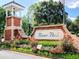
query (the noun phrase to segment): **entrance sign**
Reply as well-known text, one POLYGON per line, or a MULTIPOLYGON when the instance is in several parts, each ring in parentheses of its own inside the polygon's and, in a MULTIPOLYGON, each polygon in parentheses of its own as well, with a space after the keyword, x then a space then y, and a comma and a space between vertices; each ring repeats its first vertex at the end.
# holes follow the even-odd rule
POLYGON ((32 33, 31 36, 33 39, 38 40, 60 40, 60 41, 64 39, 66 33, 68 33, 68 30, 67 30, 65 25, 61 24, 59 25, 50 25, 42 26, 38 26, 34 28, 32 33))
MULTIPOLYGON (((59 25, 50 25, 42 26, 38 26, 34 28, 32 33, 31 36, 30 40, 37 42, 37 41, 42 40, 54 40, 61 41, 65 39, 66 40, 72 43, 74 48, 77 50, 75 51, 79 51, 79 37, 76 36, 71 34, 66 27, 66 25, 60 24, 61 25, 57 24, 59 25)), ((61 53, 64 51, 62 49, 58 49, 58 48, 62 48, 62 46, 58 46, 49 51, 52 53, 61 53)), ((42 46, 38 46, 38 49, 42 48, 40 47, 42 46)), ((44 49, 49 50, 47 48, 44 49)), ((50 43, 50 42, 49 41, 49 43, 50 43)))
POLYGON ((62 30, 60 29, 45 29, 41 30, 37 30, 34 35, 34 38, 39 39, 45 39, 48 40, 46 39, 55 40, 59 40, 64 38, 64 34, 62 30))

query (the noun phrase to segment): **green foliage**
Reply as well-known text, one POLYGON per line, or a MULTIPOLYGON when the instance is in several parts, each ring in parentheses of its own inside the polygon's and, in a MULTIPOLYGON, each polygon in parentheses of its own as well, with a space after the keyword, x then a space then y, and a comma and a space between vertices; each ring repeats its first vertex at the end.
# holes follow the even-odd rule
POLYGON ((29 47, 30 48, 11 48, 11 50, 24 53, 31 53, 32 51, 33 50, 29 47))
POLYGON ((25 48, 25 45, 29 45, 30 41, 27 39, 17 40, 17 39, 13 41, 12 40, 11 47, 12 48, 19 48, 21 47, 25 48), (20 47, 20 45, 21 45, 21 46, 20 47))
POLYGON ((29 22, 28 18, 25 16, 24 15, 22 23, 22 27, 24 31, 27 35, 30 35, 32 31, 32 26, 29 22))
POLYGON ((43 56, 49 56, 49 52, 44 50, 38 50, 36 54, 43 56))
POLYGON ((65 21, 66 26, 69 31, 71 30, 71 27, 70 26, 74 23, 70 20, 72 19, 67 18, 65 21))
POLYGON ((77 16, 76 20, 73 22, 78 25, 79 25, 79 16, 77 16))
POLYGON ((22 27, 25 33, 29 32, 28 31, 28 26, 29 22, 26 16, 24 16, 22 22, 22 27))
POLYGON ((10 43, 6 42, 2 42, 1 44, 0 42, 0 48, 5 49, 9 49, 11 47, 10 43))
POLYGON ((75 24, 73 25, 77 26, 75 28, 76 31, 74 31, 77 36, 79 36, 79 15, 74 22, 75 24))
POLYGON ((64 58, 67 59, 79 59, 79 54, 65 54, 64 58))
POLYGON ((11 45, 10 50, 21 52, 26 53, 27 52, 31 52, 31 49, 32 51, 30 44, 29 46, 30 42, 28 39, 23 39, 25 40, 21 39, 23 40, 15 40, 9 45, 11 45))
POLYGON ((79 35, 78 36, 79 32, 79 25, 73 23, 69 26, 70 28, 71 33, 76 34, 78 37, 79 35))
POLYGON ((15 41, 16 45, 27 44, 29 44, 29 40, 26 39, 22 40, 24 39, 20 40, 17 40, 15 41))
POLYGON ((28 11, 29 16, 31 19, 36 21, 36 24, 41 25, 48 24, 46 25, 50 24, 54 24, 63 23, 63 14, 66 20, 66 17, 67 13, 65 12, 63 4, 61 2, 57 3, 58 2, 54 2, 51 0, 48 2, 45 1, 43 2, 36 3, 29 8, 29 13, 28 11), (30 15, 31 15, 31 16, 30 17, 30 15))
POLYGON ((78 59, 79 58, 79 54, 75 53, 77 54, 72 53, 68 53, 62 54, 64 53, 60 54, 53 54, 47 51, 46 51, 42 50, 44 51, 39 51, 36 53, 35 54, 37 55, 44 56, 54 59, 78 59))
POLYGON ((75 35, 79 36, 79 16, 70 24, 72 25, 67 26, 69 30, 70 30, 72 34, 77 34, 75 35))
POLYGON ((30 41, 26 39, 22 40, 15 40, 11 42, 1 42, 0 44, 0 48, 5 49, 9 48, 7 49, 12 48, 16 50, 16 48, 20 48, 20 44, 22 47, 22 48, 28 49, 32 48, 29 46, 30 42, 30 41), (23 47, 23 45, 27 45, 25 46, 23 47))
POLYGON ((61 42, 59 41, 39 41, 38 44, 42 44, 44 46, 56 46, 61 44, 61 42))
POLYGON ((5 26, 5 18, 6 14, 5 16, 5 10, 4 9, 0 7, 0 37, 3 35, 5 26))
POLYGON ((17 48, 13 50, 16 51, 24 53, 29 53, 42 56, 46 57, 44 56, 54 59, 79 59, 79 54, 75 53, 77 54, 72 53, 60 54, 52 54, 47 51, 42 50, 44 51, 38 51, 37 53, 33 53, 32 49, 30 48, 17 48))
MULTIPOLYGON (((68 59, 76 59, 74 58, 78 59, 79 58, 79 54, 75 53, 77 54, 70 53, 68 52, 74 52, 70 50, 74 49, 72 48, 72 44, 71 46, 70 43, 66 41, 64 41, 64 43, 65 51, 69 53, 62 54, 53 54, 48 51, 44 50, 37 50, 37 52, 33 52, 31 47, 22 48, 18 47, 20 48, 12 47, 10 45, 10 43, 4 42, 6 43, 1 43, 0 46, 2 48, 11 48, 11 51, 12 50, 24 53, 30 53, 42 56, 44 56, 52 58, 57 58, 55 59, 60 58, 61 58, 65 59, 63 58, 68 59), (67 50, 66 51, 66 49, 67 49, 67 50)), ((43 45, 49 45, 50 47, 50 44, 48 44, 49 42, 53 45, 54 43, 54 45, 59 44, 62 42, 57 43, 59 42, 53 41, 55 42, 51 41, 41 41, 39 42, 40 44, 47 43, 43 45)), ((21 41, 21 42, 25 42, 24 41, 25 40, 21 41)), ((25 43, 25 44, 26 44, 27 43, 25 43)))
POLYGON ((72 43, 67 40, 64 40, 63 45, 62 43, 63 47, 63 50, 67 53, 76 53, 76 49, 74 48, 72 43))

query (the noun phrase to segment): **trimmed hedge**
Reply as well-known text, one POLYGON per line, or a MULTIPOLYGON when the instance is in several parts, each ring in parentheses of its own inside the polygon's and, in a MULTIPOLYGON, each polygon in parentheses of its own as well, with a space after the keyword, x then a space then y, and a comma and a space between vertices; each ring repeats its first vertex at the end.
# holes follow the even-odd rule
POLYGON ((62 41, 39 41, 38 44, 40 44, 44 46, 54 46, 61 45, 62 41))

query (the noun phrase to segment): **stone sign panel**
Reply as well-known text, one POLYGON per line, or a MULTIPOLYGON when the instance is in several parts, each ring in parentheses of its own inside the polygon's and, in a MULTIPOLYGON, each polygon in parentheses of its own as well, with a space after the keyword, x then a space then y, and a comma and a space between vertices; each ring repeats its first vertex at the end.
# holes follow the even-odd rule
POLYGON ((65 32, 63 28, 63 25, 56 25, 58 26, 54 25, 50 25, 46 26, 41 26, 35 27, 33 31, 31 36, 33 36, 31 37, 37 40, 60 40, 64 39, 64 34, 65 32))
POLYGON ((37 30, 34 35, 34 38, 39 39, 46 39, 47 40, 48 39, 53 40, 51 39, 58 40, 63 39, 64 38, 64 34, 62 30, 60 29, 45 29, 41 30, 37 30))

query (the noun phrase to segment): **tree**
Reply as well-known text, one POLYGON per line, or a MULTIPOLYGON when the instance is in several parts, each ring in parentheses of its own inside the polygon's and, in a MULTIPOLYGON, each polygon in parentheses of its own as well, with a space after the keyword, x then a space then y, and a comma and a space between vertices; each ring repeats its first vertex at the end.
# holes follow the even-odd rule
POLYGON ((75 27, 75 31, 74 31, 76 35, 78 35, 79 37, 79 17, 78 15, 74 22, 75 27))
POLYGON ((69 28, 72 33, 77 35, 78 37, 79 35, 79 16, 74 20, 76 21, 73 21, 71 25, 70 24, 69 28))
POLYGON ((79 17, 78 15, 75 21, 74 20, 75 24, 79 25, 79 17))
POLYGON ((0 7, 0 37, 3 36, 4 32, 5 24, 5 15, 6 17, 5 10, 4 9, 0 7))
POLYGON ((71 31, 72 30, 70 26, 72 25, 72 22, 70 18, 66 18, 65 21, 66 26, 69 31, 71 31))
POLYGON ((24 31, 27 35, 30 35, 32 31, 32 27, 30 23, 29 22, 28 18, 25 16, 24 16, 22 20, 22 27, 24 31))
POLYGON ((50 24, 54 24, 63 23, 63 14, 65 18, 67 14, 66 12, 65 12, 63 4, 60 2, 53 2, 53 0, 51 0, 47 2, 46 1, 42 2, 36 3, 29 8, 29 15, 32 15, 30 17, 31 19, 36 21, 36 25, 37 24, 41 25, 40 24, 44 25, 45 24, 49 25, 50 24))
POLYGON ((27 34, 27 33, 28 29, 27 31, 29 22, 26 16, 23 16, 22 23, 22 27, 25 33, 27 34))

